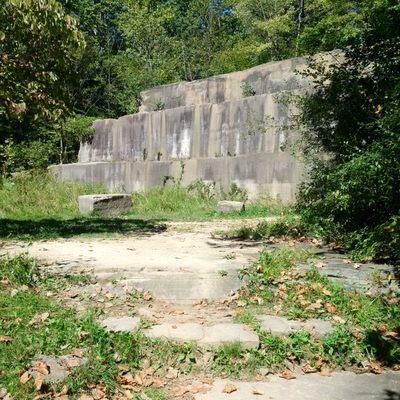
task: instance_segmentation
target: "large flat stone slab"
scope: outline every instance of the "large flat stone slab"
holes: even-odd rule
[[[244,324],[226,323],[217,324],[210,326],[206,326],[196,323],[184,323],[180,324],[168,323],[162,323],[164,324],[156,325],[147,330],[146,335],[151,338],[165,339],[180,342],[195,342],[201,346],[212,347],[217,347],[224,344],[240,343],[243,348],[258,348],[259,344],[259,339],[258,335],[250,330]]]
[[[317,338],[322,338],[325,334],[333,332],[332,324],[328,321],[316,319],[311,319],[304,321],[292,320],[282,317],[270,315],[266,315],[262,316],[258,316],[257,318],[260,323],[261,328],[275,336],[286,336],[295,331],[307,331],[313,336]]]
[[[112,332],[132,332],[136,331],[139,327],[140,323],[140,318],[134,317],[124,316],[126,317],[112,317],[102,320],[101,324],[107,331]]]
[[[81,213],[96,212],[103,215],[117,215],[123,212],[126,212],[130,210],[132,206],[132,202],[130,194],[97,194],[95,195],[87,195],[79,196],[78,200],[79,202],[79,209]]]
[[[288,380],[273,376],[266,382],[239,382],[223,380],[216,380],[211,390],[205,394],[194,394],[195,400],[292,400],[398,400],[400,397],[400,372],[388,372],[380,375],[366,374],[356,374],[348,372],[341,373],[335,373],[330,377],[326,377],[316,374],[311,374],[297,377],[296,379]],[[230,394],[222,392],[227,383],[231,383],[238,389]]]
[[[181,223],[162,232],[147,234],[137,234],[120,238],[118,240],[93,238],[61,239],[42,242],[25,243],[17,247],[8,246],[0,250],[12,254],[28,253],[50,267],[53,272],[60,273],[89,272],[103,289],[101,293],[106,292],[117,294],[123,290],[105,286],[109,282],[117,281],[120,288],[128,287],[139,290],[149,290],[155,299],[175,303],[192,304],[200,299],[218,300],[227,296],[230,292],[239,289],[242,283],[238,277],[237,271],[257,257],[261,246],[254,244],[250,245],[235,241],[212,239],[210,233],[219,229],[227,229],[241,222],[228,220],[199,223]],[[73,288],[71,295],[77,294],[88,289]],[[235,253],[235,258],[227,259],[225,255]],[[97,285],[92,285],[90,291],[96,293]]]

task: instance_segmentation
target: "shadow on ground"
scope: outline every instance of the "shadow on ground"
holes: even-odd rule
[[[385,397],[381,400],[400,400],[400,392],[395,392],[390,390],[386,390]]]
[[[65,238],[82,235],[101,235],[108,236],[118,234],[139,234],[143,235],[157,233],[166,229],[166,226],[154,220],[149,220],[126,218],[81,217],[69,219],[59,219],[55,218],[43,219],[22,220],[10,219],[0,219],[0,238],[4,239],[25,240],[32,240],[51,239],[60,237]]]

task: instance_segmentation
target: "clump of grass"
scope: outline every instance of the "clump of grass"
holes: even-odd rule
[[[10,285],[18,286],[20,285],[33,286],[37,282],[38,278],[38,267],[37,262],[33,259],[24,255],[21,255],[14,258],[4,257],[0,257],[0,280],[6,282]]]
[[[315,347],[314,339],[296,338],[305,341],[303,345],[309,349],[315,348],[310,354],[301,356],[297,354],[300,344],[293,341],[294,337],[290,336],[285,345],[290,347],[288,351],[297,359],[302,358],[310,361],[311,354],[321,357],[325,363],[340,367],[356,365],[364,360],[375,360],[389,366],[396,364],[400,361],[400,347],[398,340],[400,322],[399,293],[380,294],[373,296],[365,293],[345,290],[342,286],[322,275],[315,268],[304,273],[294,269],[297,264],[306,260],[308,254],[303,251],[293,248],[282,248],[267,252],[263,252],[256,263],[241,272],[247,284],[241,290],[241,301],[247,304],[247,312],[237,318],[248,323],[257,329],[254,313],[277,310],[286,317],[304,319],[313,318],[333,320],[335,331],[325,336],[321,342]],[[260,299],[263,304],[260,309]]]
[[[233,200],[239,200],[244,201],[248,195],[236,186],[232,186],[227,192],[222,191],[216,191],[214,187],[201,181],[197,181],[185,188],[179,184],[174,184],[170,186],[159,186],[140,193],[133,193],[132,196],[134,206],[131,215],[136,217],[162,219],[189,220],[204,220],[216,218],[235,218],[254,217],[271,215],[282,210],[281,205],[264,196],[247,203],[245,211],[241,212],[235,212],[224,214],[217,212],[217,202],[224,199]]]
[[[250,240],[264,240],[272,237],[277,238],[293,238],[297,239],[303,237],[309,236],[311,233],[310,228],[302,222],[300,218],[290,213],[290,210],[288,213],[281,217],[276,221],[271,222],[269,221],[262,221],[254,227],[252,226],[244,226],[222,233],[223,237],[231,239]]]
[[[0,218],[23,219],[53,217],[68,217],[78,215],[78,204],[77,200],[79,195],[98,193],[104,192],[104,187],[101,185],[88,185],[75,182],[62,182],[57,180],[51,175],[46,173],[32,172],[25,172],[14,174],[12,178],[3,180],[0,189]]]

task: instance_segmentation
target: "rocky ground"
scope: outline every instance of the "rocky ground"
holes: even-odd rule
[[[62,239],[29,243],[17,242],[3,242],[1,253],[15,254],[26,253],[42,262],[48,271],[58,274],[90,274],[90,279],[72,284],[58,291],[49,291],[46,295],[82,313],[96,303],[104,312],[99,323],[107,330],[114,332],[135,332],[140,327],[148,338],[159,338],[180,343],[194,342],[200,347],[206,348],[226,344],[240,343],[248,351],[259,347],[259,334],[248,324],[238,322],[238,291],[242,284],[237,274],[240,269],[255,261],[262,248],[262,243],[219,239],[213,232],[230,228],[244,222],[227,220],[199,223],[169,223],[166,230],[142,236],[131,236],[115,239]],[[264,368],[251,378],[245,373],[238,379],[216,379],[212,372],[182,375],[172,368],[167,372],[159,384],[168,394],[168,398],[204,400],[295,399],[325,400],[353,399],[400,400],[400,373],[388,370],[379,374],[325,371],[307,374],[300,368],[288,368],[288,374],[274,375]],[[305,271],[315,264],[321,273],[349,288],[366,291],[375,290],[370,277],[384,279],[393,272],[390,266],[352,263],[343,255],[312,243],[285,243],[290,246],[307,246],[316,258],[297,266],[299,271]],[[314,319],[296,321],[270,314],[256,315],[261,328],[277,336],[284,336],[298,330],[305,330],[318,339],[333,329],[330,321]],[[45,355],[35,361],[44,361],[61,380],[72,359],[62,360]],[[155,379],[150,365],[141,379]],[[104,399],[93,395],[81,399]],[[205,349],[203,356],[206,366],[208,353]],[[78,364],[84,362],[78,353]]]

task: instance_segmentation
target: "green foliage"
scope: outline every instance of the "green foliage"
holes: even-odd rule
[[[368,11],[365,21],[366,27],[363,32],[361,41],[346,49],[343,61],[328,66],[318,62],[308,74],[314,78],[316,86],[315,92],[303,100],[301,119],[304,130],[302,142],[304,151],[310,163],[310,180],[301,187],[298,203],[298,208],[306,222],[316,225],[332,238],[345,244],[359,257],[388,258],[399,263],[399,250],[398,217],[400,212],[399,175],[400,163],[399,159],[400,143],[398,132],[400,125],[399,37],[400,8],[396,1],[375,1]],[[320,153],[325,153],[327,157],[321,157]]]
[[[70,69],[76,59],[77,52],[84,44],[82,37],[73,18],[65,13],[60,4],[54,0],[44,1],[24,0],[5,0],[0,9],[0,48],[1,52],[0,71],[0,115],[2,128],[8,124],[11,119],[34,121],[41,115],[53,120],[59,117],[66,104],[66,90]]]
[[[306,252],[293,248],[284,248],[262,253],[256,263],[241,272],[247,286],[241,289],[241,301],[246,303],[246,312],[238,317],[241,322],[248,323],[257,329],[257,323],[252,314],[279,310],[281,314],[291,318],[307,319],[312,318],[329,319],[333,318],[338,322],[334,324],[335,331],[323,337],[322,344],[311,339],[307,333],[296,332],[278,343],[260,330],[262,342],[267,339],[265,346],[280,346],[297,359],[306,359],[313,365],[313,359],[320,356],[328,364],[336,366],[356,365],[367,358],[373,357],[389,365],[395,364],[400,359],[400,348],[396,338],[387,332],[397,332],[400,320],[398,303],[400,299],[398,294],[378,295],[372,296],[364,293],[344,290],[339,284],[330,280],[314,269],[302,274],[295,270],[296,265],[305,262],[309,256]]]
[[[22,255],[14,258],[2,257],[0,259],[0,280],[6,281],[11,285],[16,286],[20,285],[33,286],[37,282],[38,268],[36,261],[28,257]]]
[[[223,236],[229,238],[234,238],[244,240],[266,240],[272,237],[275,238],[299,238],[309,236],[311,233],[311,228],[302,221],[298,216],[294,215],[289,212],[280,217],[275,221],[262,221],[255,226],[242,226],[231,231],[223,233]]]
[[[24,219],[46,217],[60,217],[73,216],[78,213],[78,204],[77,200],[79,195],[97,193],[104,191],[101,185],[94,186],[84,185],[74,182],[61,182],[57,180],[49,174],[38,173],[34,172],[24,172],[16,174],[10,179],[4,180],[0,189],[0,218],[7,218]]]

